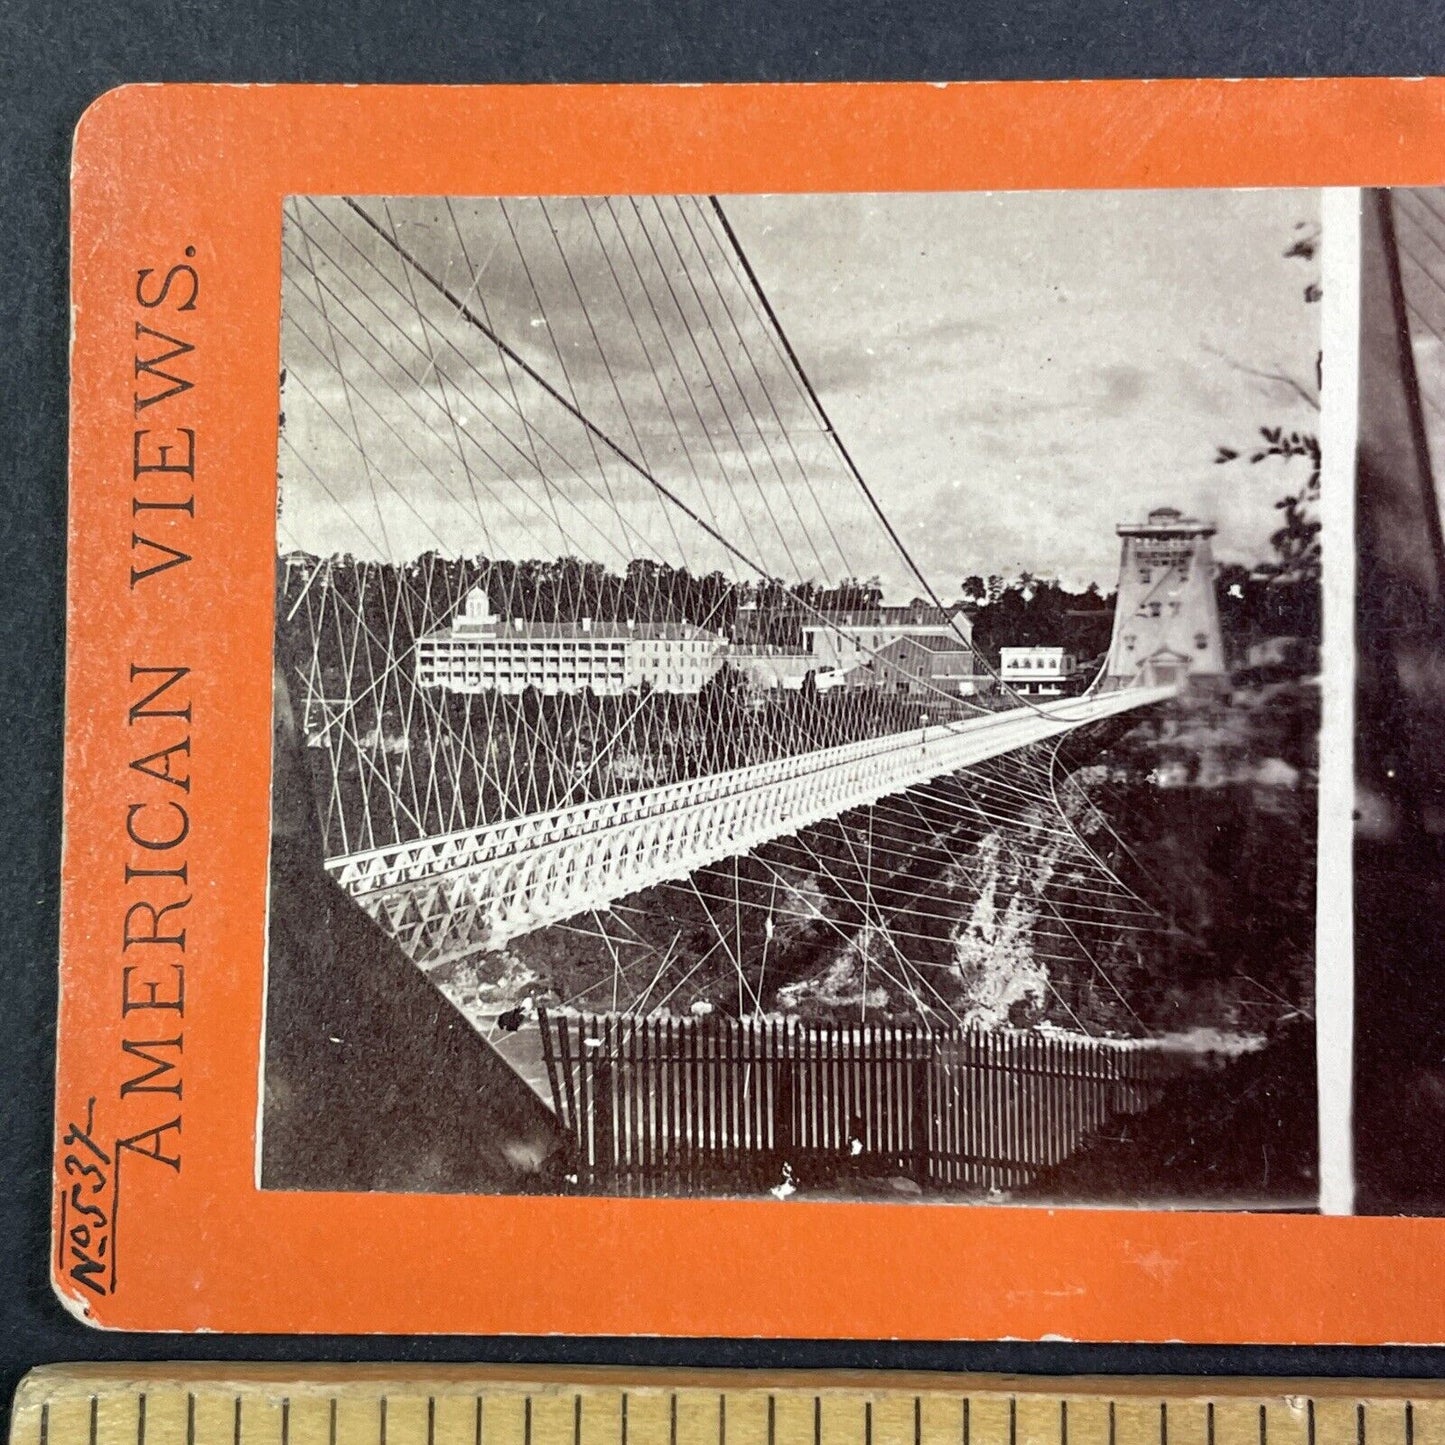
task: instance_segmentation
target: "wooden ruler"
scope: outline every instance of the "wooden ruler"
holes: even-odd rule
[[[21,1384],[12,1415],[10,1445],[1445,1445],[1445,1385],[1421,1382],[1214,1380],[1149,1378],[1065,1379],[828,1373],[801,1374],[701,1373],[463,1367],[167,1366],[54,1366],[35,1371]]]

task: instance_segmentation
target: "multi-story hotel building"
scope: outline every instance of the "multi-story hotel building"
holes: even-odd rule
[[[464,693],[497,692],[516,696],[532,686],[545,695],[591,691],[597,695],[617,695],[646,686],[668,693],[697,693],[715,673],[722,662],[723,638],[689,623],[597,622],[587,618],[571,622],[533,622],[522,619],[500,619],[492,615],[485,589],[476,588],[447,629],[422,636],[417,642],[416,665],[419,684]]]

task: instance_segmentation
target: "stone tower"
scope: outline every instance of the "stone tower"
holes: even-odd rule
[[[1145,522],[1120,524],[1116,529],[1122,540],[1118,593],[1111,642],[1100,686],[1106,691],[1136,684],[1152,686],[1225,676],[1226,668],[1214,586],[1214,572],[1210,541],[1216,530],[1212,524],[1183,516],[1178,510],[1166,507],[1152,510]]]

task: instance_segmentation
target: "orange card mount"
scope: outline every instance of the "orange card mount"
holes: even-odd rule
[[[68,1308],[118,1329],[1330,1342],[1445,1339],[1437,1222],[1349,1216],[1349,594],[1358,304],[1370,297],[1360,186],[1434,186],[1445,150],[1441,82],[1312,80],[914,86],[361,88],[132,86],[99,98],[78,127],[73,176],[73,361],[65,812],[53,1280]]]

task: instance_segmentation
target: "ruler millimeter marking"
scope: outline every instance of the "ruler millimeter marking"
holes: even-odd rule
[[[1163,1379],[1061,1380],[833,1373],[800,1374],[633,1372],[452,1368],[226,1366],[48,1367],[28,1375],[16,1396],[9,1445],[1445,1445],[1445,1385],[1433,1382],[1287,1382]]]

